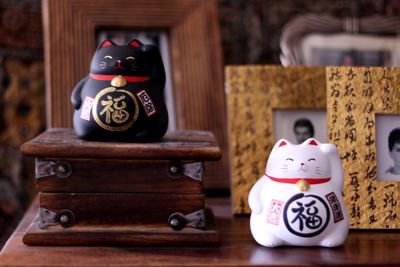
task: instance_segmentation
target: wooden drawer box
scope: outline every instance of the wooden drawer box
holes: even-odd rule
[[[71,129],[50,129],[22,146],[23,153],[36,159],[36,174],[40,205],[37,218],[32,224],[24,238],[25,243],[31,245],[213,245],[219,244],[219,234],[213,227],[212,217],[205,207],[202,183],[205,161],[218,160],[222,155],[211,133],[196,131],[177,132],[165,137],[161,142],[141,144],[123,143],[111,143],[84,141],[77,138]],[[125,238],[117,238],[119,233]]]

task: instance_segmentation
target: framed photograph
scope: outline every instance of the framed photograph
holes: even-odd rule
[[[273,118],[274,132],[275,142],[279,140],[280,138],[284,138],[294,144],[300,144],[309,138],[315,138],[321,142],[327,142],[327,133],[326,110],[305,110],[291,109],[287,110],[277,109],[273,111]],[[322,125],[324,127],[319,127]]]
[[[397,36],[393,37],[371,36],[366,35],[338,34],[325,35],[321,34],[311,34],[303,39],[301,43],[305,64],[311,66],[330,66],[334,65],[339,66],[400,66],[399,49],[400,40]]]
[[[376,142],[377,176],[379,180],[386,181],[391,181],[400,182],[400,115],[381,115],[377,114],[375,120],[376,118]]]
[[[248,194],[252,186],[263,174],[268,156],[276,140],[286,136],[295,140],[294,130],[298,131],[302,135],[308,134],[308,127],[301,123],[294,129],[294,124],[300,119],[308,119],[313,125],[315,134],[326,138],[326,122],[324,125],[324,111],[326,107],[326,91],[325,68],[319,67],[310,68],[306,67],[256,66],[229,66],[225,68],[228,114],[231,178],[231,190],[232,206],[234,214],[244,214],[251,213],[247,202]]]
[[[397,30],[400,25],[400,18],[393,16],[376,16],[358,18],[356,17],[336,17],[324,14],[305,14],[294,18],[285,25],[281,34],[280,45],[282,53],[280,58],[283,65],[288,66],[302,65],[311,66],[330,66],[334,65],[347,66],[400,66],[400,53],[399,49],[400,39],[398,36]]]
[[[171,86],[166,95],[169,111],[172,115],[171,128],[179,130],[207,130],[213,132],[224,155],[221,161],[210,163],[204,181],[204,187],[208,189],[228,188],[228,174],[226,116],[226,107],[223,80],[223,68],[218,17],[217,2],[213,0],[185,0],[171,1],[149,0],[145,1],[105,0],[77,0],[61,1],[43,0],[43,14],[46,78],[47,127],[72,127],[72,106],[69,101],[71,92],[80,79],[87,75],[92,55],[99,40],[108,37],[114,38],[118,42],[130,37],[138,36],[146,42],[158,42],[167,60],[163,62],[170,68],[167,74],[167,83]]]
[[[397,136],[400,125],[400,106],[397,101],[400,97],[400,90],[399,86],[400,70],[396,68],[374,67],[327,67],[327,88],[328,136],[330,140],[338,146],[345,174],[345,183],[344,198],[350,218],[351,227],[357,229],[400,229],[399,186],[398,163],[400,159],[397,155],[400,141]]]

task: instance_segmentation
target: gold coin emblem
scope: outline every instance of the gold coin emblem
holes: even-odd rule
[[[137,119],[139,112],[139,106],[137,101],[134,95],[130,92],[126,90],[122,89],[118,89],[114,87],[107,87],[99,92],[96,96],[93,103],[92,114],[94,119],[98,125],[104,129],[111,131],[125,131],[133,125]]]

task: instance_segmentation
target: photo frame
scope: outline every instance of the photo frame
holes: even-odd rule
[[[221,161],[210,163],[204,182],[204,187],[212,189],[221,188],[228,188],[228,170],[226,120],[226,108],[223,81],[223,69],[219,27],[217,2],[213,0],[190,0],[170,1],[150,0],[146,1],[102,0],[77,0],[61,1],[43,0],[43,14],[46,80],[47,127],[72,127],[72,106],[70,102],[70,93],[78,82],[87,74],[91,58],[96,46],[96,34],[103,29],[146,31],[167,31],[170,57],[176,130],[207,130],[213,132],[224,155]]]
[[[337,17],[326,14],[318,14],[310,13],[297,16],[284,25],[280,40],[280,47],[282,52],[280,56],[281,61],[284,66],[294,66],[298,65],[313,66],[330,66],[334,65],[363,66],[400,66],[399,48],[400,38],[398,37],[397,30],[400,25],[400,19],[396,16],[390,16],[376,15],[364,17]]]
[[[376,148],[377,177],[380,180],[387,181],[391,181],[400,182],[400,174],[399,165],[400,161],[398,156],[400,155],[400,145],[399,141],[400,135],[400,114],[376,114],[375,118]]]
[[[278,139],[283,138],[289,141],[294,144],[299,144],[303,143],[307,139],[312,137],[325,144],[328,140],[327,127],[318,127],[322,125],[327,125],[326,116],[326,110],[316,110],[312,109],[308,110],[300,109],[273,109],[274,141],[278,141]]]
[[[274,109],[287,110],[326,110],[326,91],[325,68],[321,67],[295,67],[269,66],[228,66],[225,70],[228,113],[229,142],[230,146],[231,192],[233,214],[250,214],[247,198],[252,185],[263,175],[268,156],[275,142],[274,132],[273,113]]]
[[[385,181],[378,176],[377,165],[378,156],[376,147],[377,141],[377,117],[384,115],[400,115],[400,106],[397,100],[400,96],[400,70],[396,68],[374,67],[327,67],[327,90],[328,133],[330,141],[338,146],[345,174],[344,198],[350,218],[350,227],[356,229],[400,229],[400,219],[399,215],[400,209],[398,203],[399,199],[400,185],[399,181]],[[387,139],[387,133],[383,138]]]

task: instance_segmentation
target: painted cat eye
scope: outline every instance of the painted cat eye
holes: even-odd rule
[[[108,55],[104,56],[105,59],[113,59],[112,56]]]
[[[291,158],[287,158],[286,160],[293,161],[295,161]]]
[[[135,58],[131,56],[125,58],[128,60],[135,60]]]
[[[308,159],[308,161],[316,161],[316,159],[315,158],[312,158]]]

